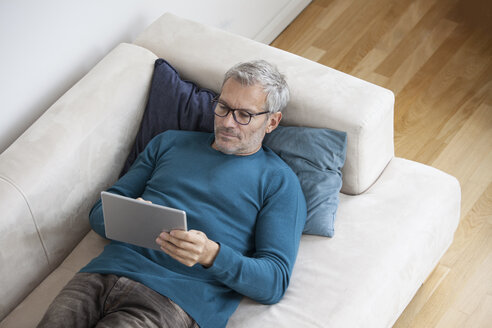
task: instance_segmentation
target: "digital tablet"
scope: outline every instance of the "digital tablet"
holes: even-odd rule
[[[155,241],[162,231],[168,232],[172,230],[187,230],[186,212],[184,211],[146,202],[123,196],[103,191],[101,195],[106,236],[107,238],[132,244],[143,247],[160,250],[160,246]]]

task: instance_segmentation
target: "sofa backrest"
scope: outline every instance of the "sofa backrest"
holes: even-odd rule
[[[348,132],[347,158],[343,171],[343,182],[342,192],[349,194],[359,194],[366,190],[377,178],[394,155],[393,134],[393,118],[394,96],[391,91],[295,55],[215,28],[209,27],[169,14],[164,14],[138,37],[134,43],[150,50],[176,67],[182,77],[193,81],[204,87],[219,92],[223,76],[227,69],[236,63],[253,59],[264,59],[276,64],[280,71],[286,75],[291,91],[291,100],[284,113],[283,125],[328,128]]]
[[[7,314],[65,258],[89,230],[88,213],[101,192],[115,182],[132,145],[138,129],[145,105],[156,56],[146,49],[130,44],[121,44],[110,53],[81,80],[68,91],[54,104],[20,137],[0,155],[0,278],[2,282],[2,296],[0,300],[0,320]]]

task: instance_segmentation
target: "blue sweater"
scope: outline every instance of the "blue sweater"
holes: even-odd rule
[[[305,200],[296,175],[279,157],[266,147],[249,156],[228,155],[215,150],[211,146],[214,139],[214,134],[198,132],[168,131],[155,137],[141,154],[127,174],[107,191],[134,198],[141,197],[154,203],[185,210],[187,214],[188,228],[203,231],[208,238],[220,243],[220,250],[212,267],[207,269],[198,264],[190,268],[174,260],[163,252],[114,241],[107,245],[101,254],[80,271],[124,276],[139,282],[168,297],[184,309],[202,327],[225,327],[229,318],[237,307],[243,295],[265,304],[275,303],[280,300],[288,286],[306,216]],[[94,205],[90,215],[91,226],[98,234],[105,237],[101,200]]]

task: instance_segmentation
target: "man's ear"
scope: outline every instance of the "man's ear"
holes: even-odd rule
[[[282,113],[280,112],[275,112],[277,113],[270,114],[268,124],[265,132],[268,133],[270,133],[277,128],[282,118]]]

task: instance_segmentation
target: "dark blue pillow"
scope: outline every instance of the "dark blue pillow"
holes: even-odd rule
[[[292,169],[298,177],[307,202],[307,218],[303,233],[332,237],[334,233],[334,223],[339,200],[339,193],[342,186],[342,174],[341,170],[345,162],[347,137],[346,133],[334,130],[299,127],[283,127],[279,127],[266,136],[263,144],[271,149],[283,159]]]
[[[148,142],[155,136],[167,130],[183,130],[212,132],[214,125],[214,115],[211,101],[216,95],[213,91],[201,88],[191,82],[182,80],[176,70],[167,62],[163,59],[156,59],[154,67],[154,72],[147,104],[139,130],[133,147],[125,163],[120,176],[124,175],[131,166],[137,157],[145,148]]]

